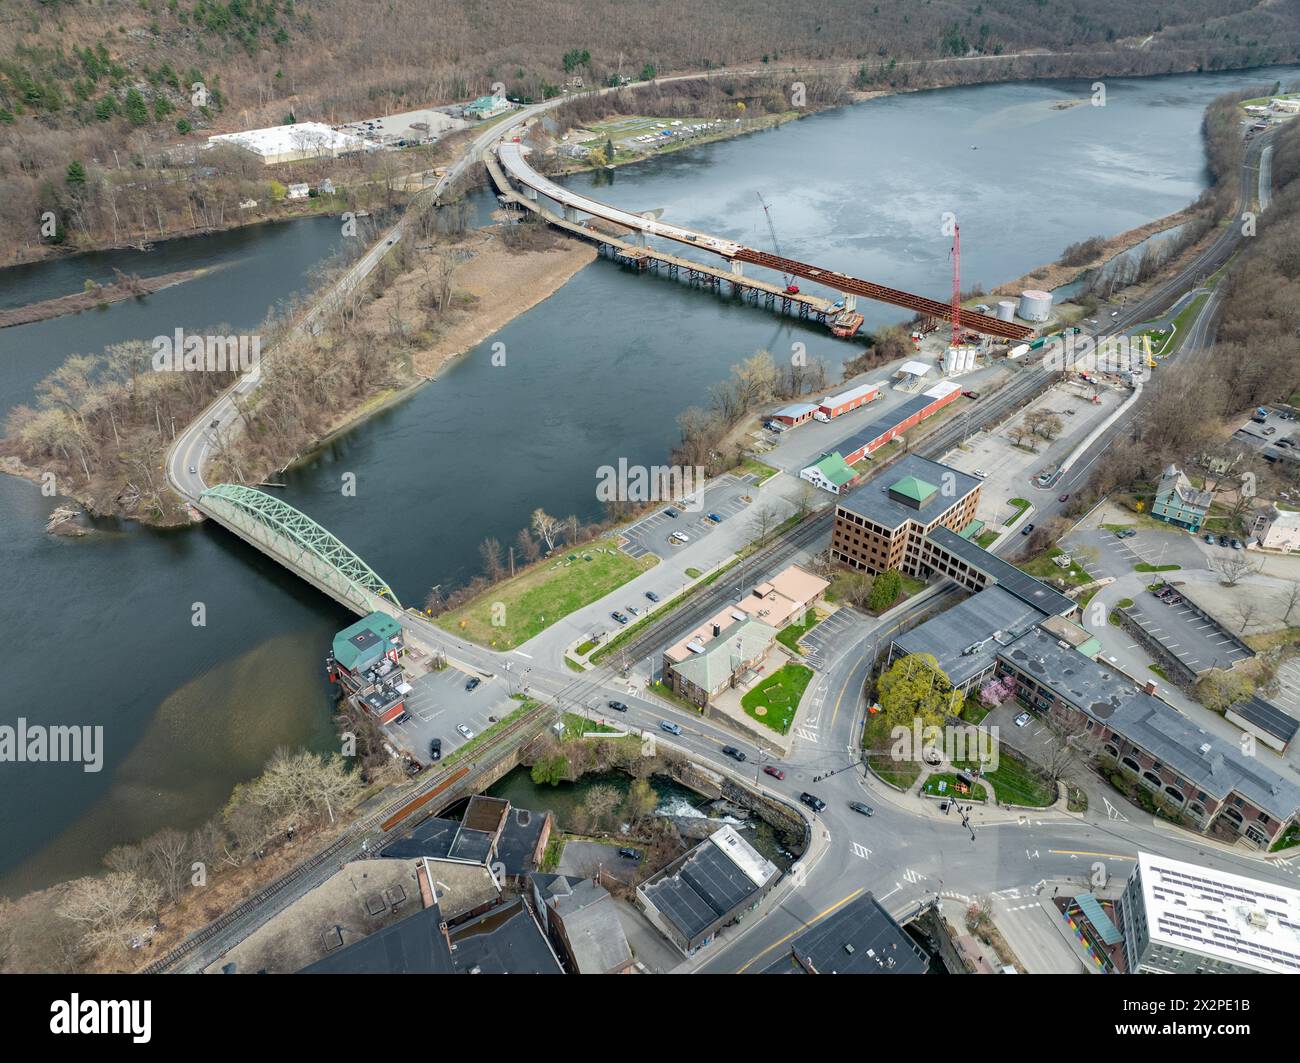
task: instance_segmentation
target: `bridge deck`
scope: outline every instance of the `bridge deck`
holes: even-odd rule
[[[935,318],[952,320],[951,306],[947,303],[869,282],[837,271],[824,270],[809,264],[755,250],[730,240],[617,208],[564,188],[539,173],[528,164],[520,143],[506,142],[498,145],[497,154],[501,164],[516,181],[561,204],[650,236],[660,236],[714,253],[730,260],[750,263],[806,279],[845,293],[891,304]],[[962,324],[978,332],[1013,340],[1021,340],[1034,334],[1034,328],[963,309],[960,316]]]

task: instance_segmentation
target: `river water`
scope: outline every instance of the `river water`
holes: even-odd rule
[[[280,745],[328,748],[333,740],[321,663],[331,634],[350,619],[341,609],[217,528],[161,532],[108,522],[97,536],[68,541],[41,534],[53,504],[28,483],[0,476],[0,630],[12,651],[0,721],[104,725],[104,770],[90,774],[73,765],[0,765],[0,892],[11,895],[94,869],[105,850],[165,826],[192,827],[203,820]],[[581,174],[570,182],[625,207],[665,210],[664,218],[769,247],[756,190],[768,199],[784,254],[943,299],[949,289],[948,240],[940,230],[943,211],[955,212],[963,232],[963,286],[993,286],[1055,258],[1066,244],[1095,234],[1110,235],[1178,210],[1207,183],[1198,125],[1207,102],[1233,87],[1300,75],[1299,66],[1256,75],[1219,74],[1108,82],[1107,106],[1052,106],[1089,96],[1085,82],[1019,83],[906,94],[818,115],[764,133],[696,148],[622,169],[609,180]],[[662,461],[675,439],[675,417],[687,404],[707,405],[707,388],[756,348],[786,355],[797,341],[836,366],[859,348],[813,327],[598,261],[409,398],[357,427],[287,475],[283,496],[339,535],[413,604],[433,585],[455,586],[478,568],[477,544],[489,534],[508,544],[533,507],[596,518],[595,469],[605,463]],[[163,244],[150,253],[115,252],[0,272],[0,307],[63,294],[119,268],[153,274],[205,265],[222,267],[194,282],[100,311],[0,331],[0,398],[5,408],[30,399],[32,386],[70,353],[96,351],[114,341],[224,323],[246,329],[306,285],[312,266],[337,249],[339,224],[334,219],[315,219]],[[867,304],[868,327],[902,319],[893,308]],[[200,600],[207,608],[207,626],[191,627],[191,607]],[[339,490],[345,472],[356,474],[355,497]],[[491,364],[496,343],[504,343],[505,366]],[[492,200],[480,191],[475,201],[483,218]]]

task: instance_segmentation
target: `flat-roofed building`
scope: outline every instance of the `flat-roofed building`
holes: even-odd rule
[[[209,146],[234,146],[250,152],[267,165],[341,155],[364,150],[367,142],[361,136],[337,130],[326,124],[317,122],[304,122],[292,124],[209,136]]]
[[[637,887],[637,902],[647,916],[679,950],[688,955],[712,941],[718,930],[758,904],[780,875],[776,866],[760,854],[730,826],[725,826]]]
[[[982,483],[976,478],[919,455],[911,454],[864,484],[837,503],[830,547],[831,559],[855,569],[876,573],[894,569],[913,575],[921,574],[923,539],[936,528],[943,527],[959,532],[973,521]]]
[[[1086,657],[1067,643],[1036,627],[999,652],[997,674],[1014,677],[1017,699],[1032,710],[1047,715],[1077,735],[1091,735],[1102,757],[1201,832],[1242,838],[1260,848],[1269,847],[1300,814],[1300,787],[1237,747],[1195,726],[1188,718],[1153,695],[1154,682],[1143,690],[1108,666]]]
[[[1206,974],[1300,974],[1300,890],[1160,856],[1140,852],[1119,904],[1124,936],[1124,951],[1129,973]]]
[[[871,892],[865,892],[811,926],[793,941],[788,955],[782,957],[767,968],[763,973],[850,974],[926,974],[930,963],[923,950],[876,900]]]

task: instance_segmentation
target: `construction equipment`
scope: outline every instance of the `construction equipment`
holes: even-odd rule
[[[770,209],[760,192],[755,192],[762,207],[769,230],[775,252],[778,257],[784,257],[781,251],[775,228],[770,213]],[[783,273],[786,294],[799,294],[799,289],[793,275]]]
[[[952,261],[951,331],[951,346],[955,347],[959,345],[961,336],[960,305],[960,230],[958,225],[954,224],[954,232],[953,243],[950,253]]]

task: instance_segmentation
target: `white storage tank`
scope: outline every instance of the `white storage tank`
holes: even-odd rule
[[[998,320],[1005,321],[1013,321],[1015,316],[1016,304],[1013,300],[1000,300],[997,304],[996,316]]]
[[[960,372],[961,356],[962,349],[957,347],[948,347],[945,352],[943,363],[943,375],[953,375]]]
[[[1052,297],[1050,293],[1039,290],[1026,290],[1021,293],[1018,311],[1020,317],[1028,321],[1041,322],[1049,319],[1052,306]]]

